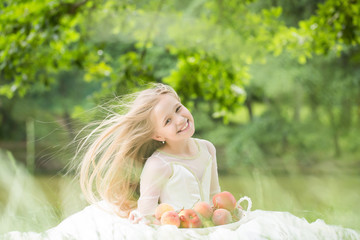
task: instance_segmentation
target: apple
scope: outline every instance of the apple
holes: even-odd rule
[[[163,213],[161,217],[161,225],[167,225],[165,224],[172,225],[176,225],[174,226],[179,227],[180,225],[180,218],[177,212],[175,211],[168,211],[164,213]]]
[[[166,203],[162,203],[160,204],[159,204],[155,210],[155,218],[159,220],[161,219],[161,217],[165,212],[170,211],[174,211],[174,208],[170,205]]]
[[[196,210],[190,209],[184,209],[180,211],[178,215],[179,215],[180,219],[180,227],[183,228],[198,228],[202,227],[202,223],[201,220],[195,211]]]
[[[221,192],[213,196],[213,203],[215,208],[217,209],[221,208],[226,209],[231,212],[235,209],[236,205],[236,201],[235,197],[229,192],[226,191],[222,192]]]
[[[210,219],[213,213],[213,209],[210,205],[209,203],[205,202],[198,202],[194,205],[193,209],[200,215],[204,218],[206,219]]]
[[[221,225],[228,224],[232,222],[232,217],[230,211],[226,210],[228,209],[219,208],[221,209],[216,209],[213,214],[212,219],[213,222],[216,226]]]

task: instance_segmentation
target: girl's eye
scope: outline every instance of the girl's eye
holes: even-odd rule
[[[181,108],[181,106],[180,106],[176,108],[176,112],[178,112]]]
[[[166,125],[172,120],[170,118],[166,120],[165,125]]]

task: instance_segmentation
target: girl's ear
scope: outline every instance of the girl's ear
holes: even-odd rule
[[[159,142],[165,141],[165,138],[161,137],[161,136],[154,134],[156,135],[153,135],[152,139],[156,140],[157,141],[161,141]]]

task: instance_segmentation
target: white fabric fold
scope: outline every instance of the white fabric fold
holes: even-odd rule
[[[43,233],[23,232],[11,232],[4,235],[0,235],[0,239],[15,240],[61,240],[73,239],[80,240],[109,240],[114,239],[118,240],[129,239],[162,240],[174,239],[179,240],[184,239],[213,240],[226,240],[230,239],[235,240],[261,240],[270,239],[279,240],[283,239],[302,240],[340,240],[344,239],[351,240],[360,240],[360,233],[354,230],[337,226],[327,225],[324,221],[320,220],[310,223],[303,218],[299,218],[287,212],[277,212],[257,210],[248,213],[238,222],[222,226],[194,229],[180,229],[174,226],[169,225],[159,226],[150,226],[143,224],[131,224],[128,219],[121,218],[108,212],[105,208],[101,207],[104,203],[96,205],[92,205],[66,219],[56,227]]]

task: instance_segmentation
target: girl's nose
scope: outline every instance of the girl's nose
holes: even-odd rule
[[[185,123],[186,119],[184,117],[180,116],[178,116],[176,120],[177,125],[181,125]]]

